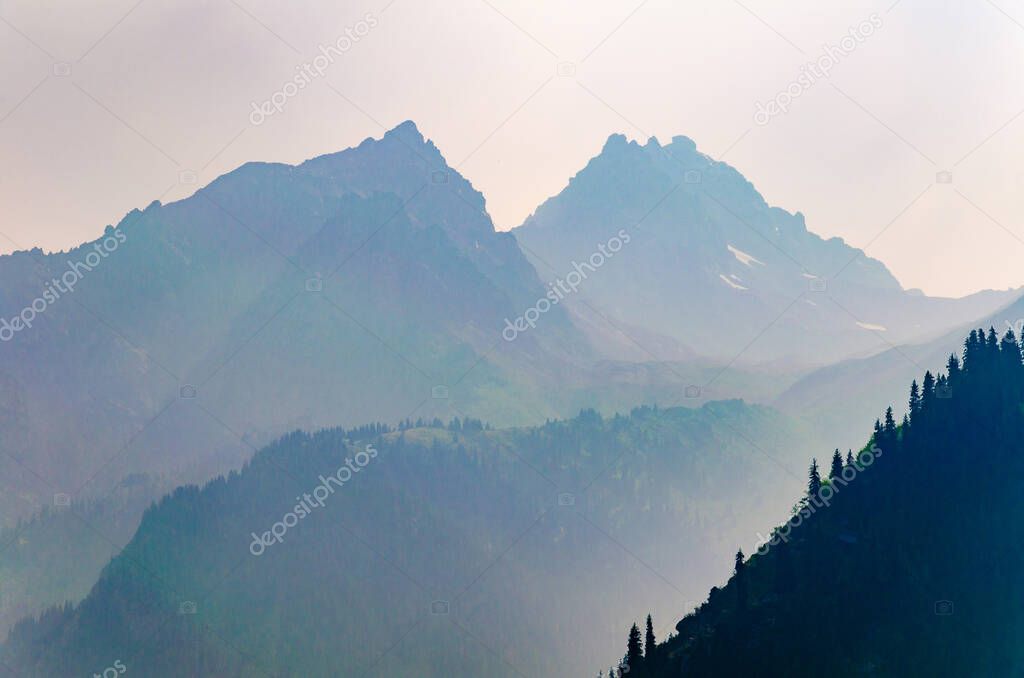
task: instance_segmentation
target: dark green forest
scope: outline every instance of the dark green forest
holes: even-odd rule
[[[751,557],[737,552],[727,585],[711,590],[705,602],[678,622],[675,633],[661,643],[649,639],[641,645],[637,626],[630,630],[622,666],[603,673],[634,678],[752,676],[1024,676],[1024,528],[1024,494],[1019,490],[1024,473],[1024,370],[1021,347],[1011,329],[1001,340],[992,329],[972,331],[961,356],[950,356],[945,374],[927,374],[910,385],[907,416],[897,423],[890,408],[876,424],[867,444],[859,454],[831,453],[831,462],[811,462],[806,493],[795,510],[797,514]]]
[[[136,675],[300,676],[373,675],[432,677],[580,674],[612,642],[626,618],[656,604],[664,615],[681,608],[712,582],[717,563],[770,512],[783,511],[799,485],[779,464],[796,469],[810,450],[801,448],[803,430],[773,410],[732,400],[695,408],[639,408],[627,415],[603,417],[593,410],[535,427],[494,430],[477,420],[425,421],[290,434],[258,453],[242,470],[204,485],[180,487],[146,512],[132,541],[107,567],[81,604],[59,606],[16,625],[3,648],[0,661],[24,676],[90,675],[119,660]],[[373,448],[360,471],[272,543],[262,548],[253,539],[269,531],[329,474]],[[604,635],[573,633],[583,625]]]

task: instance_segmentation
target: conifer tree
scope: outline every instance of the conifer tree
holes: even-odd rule
[[[885,438],[889,441],[895,440],[896,436],[896,425],[894,420],[892,407],[890,406],[886,410],[883,428]]]
[[[630,629],[627,645],[627,650],[624,662],[631,672],[636,671],[641,664],[643,655],[643,651],[641,645],[641,635],[638,627],[635,622]]]
[[[829,475],[829,479],[832,480],[842,475],[843,465],[842,457],[838,448],[836,448],[833,455]]]
[[[645,646],[645,659],[651,659],[656,647],[656,640],[653,627],[652,615],[648,614],[646,621]]]
[[[1008,378],[1016,378],[1019,373],[1021,365],[1021,349],[1017,342],[1015,335],[1012,329],[1008,329],[1000,343],[1000,358],[1001,368]]]
[[[981,343],[978,330],[972,330],[964,344],[962,370],[966,372],[975,371],[979,369],[979,355]],[[983,339],[983,332],[981,336]]]
[[[748,590],[746,572],[746,564],[744,560],[745,557],[742,550],[738,550],[735,557],[735,563],[734,576],[736,584],[736,590],[737,604],[740,609],[746,609],[748,602]]]
[[[951,353],[947,363],[947,378],[951,385],[959,378],[960,368],[960,362],[955,354]]]
[[[852,449],[849,449],[846,458],[846,466],[853,467],[853,462]]]
[[[922,384],[921,402],[923,407],[929,407],[935,395],[935,379],[930,371],[926,371]]]
[[[818,495],[821,487],[821,480],[817,463],[816,459],[812,459],[812,463],[809,469],[808,492],[808,497],[814,497]],[[738,556],[742,555],[741,551]]]
[[[917,382],[916,379],[912,381],[909,400],[909,414],[912,421],[920,410],[921,404],[921,399]]]

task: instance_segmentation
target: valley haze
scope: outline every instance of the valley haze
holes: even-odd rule
[[[0,552],[0,678],[56,676],[498,678],[940,677],[1024,675],[1024,616],[1017,603],[1024,588],[1024,460],[1024,231],[1018,230],[1024,125],[1023,16],[1009,3],[632,0],[301,0],[0,2]]]

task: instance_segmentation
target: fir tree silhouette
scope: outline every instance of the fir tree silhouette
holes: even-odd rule
[[[631,674],[635,674],[641,666],[643,658],[643,650],[641,644],[641,635],[638,627],[635,622],[630,629],[627,644],[627,651],[623,662]]]
[[[886,409],[883,427],[883,436],[887,443],[890,443],[896,439],[896,432],[897,430],[893,415],[893,410],[891,406]]]
[[[909,399],[909,415],[912,423],[914,419],[918,414],[921,406],[921,399],[917,382],[916,379],[912,381]]]
[[[832,480],[842,475],[843,465],[842,457],[838,448],[836,448],[832,458],[829,474],[829,479]]]
[[[652,654],[656,649],[656,640],[653,627],[652,615],[648,614],[646,621],[645,643],[644,647],[645,653],[645,660],[652,660]]]
[[[818,495],[821,488],[821,480],[816,459],[813,459],[809,470],[807,491],[808,497],[815,497]],[[742,555],[741,551],[738,555]]]
[[[745,572],[746,568],[745,557],[742,550],[738,550],[735,556],[734,565],[734,575],[733,580],[735,584],[737,607],[744,610],[748,604],[748,590]]]

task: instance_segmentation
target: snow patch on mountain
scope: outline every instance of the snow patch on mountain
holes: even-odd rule
[[[747,290],[748,288],[735,282],[731,279],[722,274],[719,274],[720,279],[728,285],[734,289],[743,290]]]
[[[761,265],[765,265],[764,263],[751,255],[736,248],[730,244],[727,244],[727,249],[733,254],[735,258],[743,264],[749,267],[752,267],[752,263],[756,263]]]

